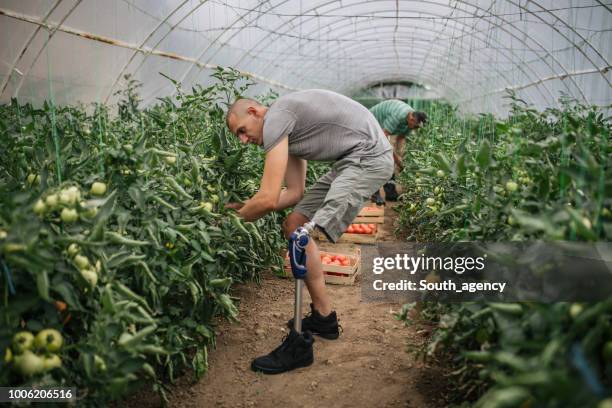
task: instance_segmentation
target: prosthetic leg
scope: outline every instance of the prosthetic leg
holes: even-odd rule
[[[251,365],[252,370],[262,372],[266,374],[277,374],[297,368],[311,365],[314,359],[312,346],[314,342],[312,334],[308,331],[302,332],[302,298],[303,282],[307,274],[306,261],[306,248],[310,239],[310,234],[314,228],[314,224],[310,222],[299,228],[291,234],[288,245],[289,256],[292,270],[295,280],[294,326],[280,346],[267,355],[254,359]]]

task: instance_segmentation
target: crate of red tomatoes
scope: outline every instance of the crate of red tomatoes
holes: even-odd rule
[[[372,223],[367,224],[363,223],[355,223],[349,225],[344,233],[342,234],[337,243],[347,243],[370,244],[376,243],[378,234],[378,224]],[[321,241],[327,241],[327,239],[323,233],[317,232],[316,237]]]
[[[355,278],[359,273],[361,269],[361,253],[359,247],[352,250],[335,251],[320,251],[320,258],[326,283],[334,284],[351,285],[355,282]],[[288,254],[285,255],[285,276],[291,277],[292,275]]]

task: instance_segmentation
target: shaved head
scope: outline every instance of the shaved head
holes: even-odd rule
[[[252,99],[242,98],[236,100],[229,108],[226,117],[226,124],[230,131],[240,139],[241,143],[249,143],[259,145],[263,145],[263,129],[264,117],[268,108],[257,101]]]
[[[226,116],[226,122],[229,127],[229,122],[230,116],[235,115],[239,117],[243,116],[247,113],[247,109],[250,107],[262,106],[258,101],[251,99],[246,98],[242,98],[237,100],[230,106]]]

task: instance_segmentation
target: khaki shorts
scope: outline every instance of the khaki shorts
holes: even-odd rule
[[[293,210],[302,214],[317,225],[331,242],[336,242],[358,214],[374,192],[390,179],[394,170],[394,164],[392,150],[376,157],[346,157],[334,163],[331,170],[319,179],[306,193],[302,199]]]

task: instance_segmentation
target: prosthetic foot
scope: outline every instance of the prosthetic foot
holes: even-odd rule
[[[295,279],[295,298],[293,327],[280,346],[267,355],[254,359],[251,365],[251,370],[262,372],[266,374],[276,374],[311,365],[314,359],[312,346],[314,342],[312,334],[307,330],[302,333],[302,297],[303,281],[306,276],[306,247],[309,241],[309,233],[315,228],[311,222],[291,233],[288,246],[292,272]]]

